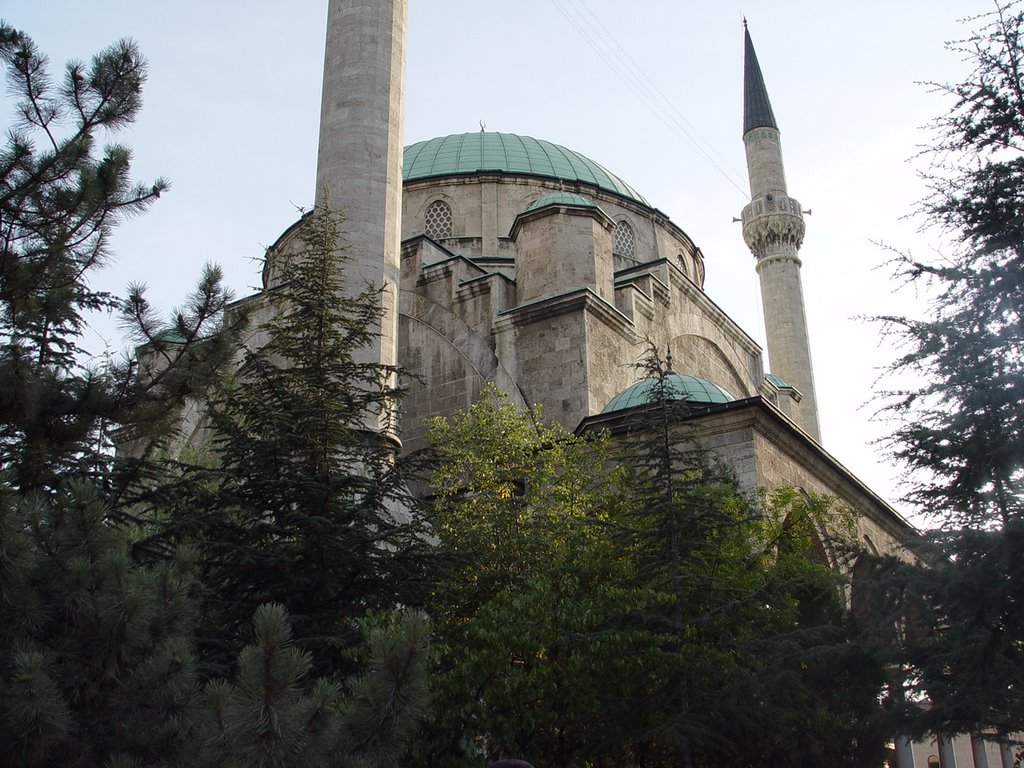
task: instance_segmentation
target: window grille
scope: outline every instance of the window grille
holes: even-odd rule
[[[453,216],[451,208],[448,204],[442,201],[436,201],[428,207],[425,217],[425,234],[432,239],[437,240],[453,237]]]
[[[621,221],[616,224],[613,236],[613,245],[612,250],[614,255],[631,260],[635,260],[634,254],[635,248],[635,240],[633,231],[629,224],[623,221]]]

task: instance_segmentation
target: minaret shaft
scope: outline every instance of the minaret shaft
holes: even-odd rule
[[[319,205],[327,194],[330,206],[344,212],[343,241],[349,260],[345,283],[352,295],[371,285],[381,290],[383,310],[380,335],[371,349],[365,349],[366,361],[393,366],[397,361],[397,317],[402,189],[402,138],[407,0],[330,0],[329,6],[320,127],[316,198]]]
[[[780,141],[779,130],[763,127],[752,131],[744,137],[749,184],[752,199],[769,194],[786,195],[787,188]]]
[[[820,436],[808,330],[800,274],[799,249],[803,240],[805,226],[800,204],[788,194],[779,133],[749,33],[745,31],[745,90],[744,141],[750,186],[751,200],[742,213],[744,239],[757,260],[770,365],[772,371],[801,393],[797,417],[798,424],[820,443]]]

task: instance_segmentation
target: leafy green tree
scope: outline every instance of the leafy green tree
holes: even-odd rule
[[[151,546],[190,542],[198,548],[206,591],[202,648],[220,674],[227,670],[247,640],[245,631],[257,606],[270,602],[287,607],[298,647],[312,655],[316,674],[348,673],[354,667],[344,654],[359,644],[359,621],[369,612],[422,603],[422,565],[428,546],[409,488],[409,463],[398,458],[395,444],[386,435],[366,430],[367,421],[386,421],[400,394],[394,383],[396,369],[360,360],[356,352],[374,342],[381,311],[378,290],[370,286],[354,297],[344,293],[345,256],[337,250],[342,215],[324,206],[304,218],[299,234],[302,247],[273,255],[280,286],[265,294],[272,317],[262,329],[266,344],[244,350],[238,375],[207,403],[209,465],[183,468],[177,483],[157,488],[153,501],[165,524]]]
[[[464,412],[432,424],[430,437],[438,453],[433,476],[435,494],[430,519],[440,561],[430,600],[434,624],[433,704],[419,743],[418,759],[431,764],[475,766],[485,759],[523,755],[552,766],[578,765],[578,759],[609,739],[606,730],[626,715],[616,685],[642,670],[624,634],[607,632],[614,614],[629,611],[625,594],[615,594],[613,574],[624,564],[601,532],[616,504],[615,471],[607,466],[607,445],[601,440],[574,438],[558,426],[542,423],[539,410],[520,409],[490,387]]]
[[[1024,346],[1024,80],[1021,42],[1022,15],[1017,2],[997,2],[994,11],[974,20],[980,28],[967,39],[949,47],[975,67],[964,83],[937,86],[953,98],[950,111],[935,122],[934,162],[926,179],[932,192],[922,206],[929,222],[945,231],[953,249],[934,263],[903,254],[897,262],[905,279],[928,288],[933,299],[926,317],[885,317],[905,351],[891,366],[897,374],[910,372],[922,383],[892,393],[888,411],[899,420],[892,438],[892,452],[908,466],[911,485],[908,497],[939,526],[934,536],[915,543],[923,568],[892,562],[879,570],[878,589],[893,598],[899,617],[885,616],[887,626],[896,626],[894,661],[905,669],[905,728],[915,734],[930,730],[957,734],[990,729],[1003,735],[1020,729],[1024,712],[1024,624],[1019,607],[1024,591],[1021,568],[1024,542],[1024,409]]]

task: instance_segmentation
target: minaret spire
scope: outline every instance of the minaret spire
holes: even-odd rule
[[[744,62],[744,134],[757,127],[766,127],[778,129],[749,31],[745,17],[744,20],[745,53]]]
[[[799,392],[801,396],[793,414],[798,424],[815,439],[820,441],[820,436],[809,341],[800,274],[801,263],[798,253],[803,240],[805,225],[800,205],[787,191],[779,131],[748,28],[744,19],[745,54],[744,65],[744,140],[752,201],[742,211],[743,237],[757,261],[771,370]]]

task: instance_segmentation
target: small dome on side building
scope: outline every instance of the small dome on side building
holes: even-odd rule
[[[731,402],[736,398],[719,386],[702,378],[690,375],[670,372],[666,376],[666,384],[668,391],[672,393],[673,399],[707,405]],[[646,378],[635,383],[617,395],[602,409],[601,413],[609,413],[651,403],[658,381],[654,378]]]

